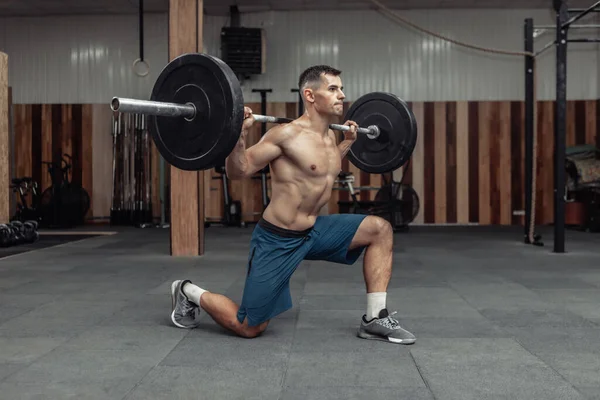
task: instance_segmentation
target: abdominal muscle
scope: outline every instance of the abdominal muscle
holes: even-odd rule
[[[326,171],[322,174],[318,174],[314,176],[301,170],[301,168],[292,164],[289,160],[281,159],[274,162],[271,167],[271,180],[272,194],[270,202],[263,214],[263,218],[269,222],[284,229],[297,230],[304,230],[313,226],[321,209],[330,199],[332,186],[338,171]]]

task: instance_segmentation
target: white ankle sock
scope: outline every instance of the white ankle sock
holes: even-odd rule
[[[200,299],[203,293],[207,292],[207,291],[189,282],[184,285],[182,289],[187,298],[192,302],[199,306],[200,306]]]
[[[366,317],[368,321],[374,318],[378,318],[379,314],[381,310],[386,308],[386,298],[387,292],[375,292],[371,293],[367,293],[367,308]]]

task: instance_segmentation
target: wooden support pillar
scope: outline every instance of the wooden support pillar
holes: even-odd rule
[[[192,256],[204,254],[204,171],[182,171],[170,165],[171,226],[171,256]],[[202,51],[203,11],[203,0],[170,0],[169,7],[169,61],[182,54]]]
[[[8,223],[10,218],[10,206],[9,171],[10,167],[9,156],[9,104],[8,81],[8,58],[7,54],[0,52],[0,189],[0,223]]]

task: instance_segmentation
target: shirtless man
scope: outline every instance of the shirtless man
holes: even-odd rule
[[[356,123],[350,120],[344,123],[352,128],[344,134],[344,139],[338,146],[334,132],[328,126],[342,116],[344,95],[339,70],[326,66],[313,66],[302,73],[298,81],[305,105],[305,114],[288,124],[277,125],[266,133],[258,143],[246,149],[246,136],[254,121],[252,110],[246,107],[241,135],[235,148],[226,160],[226,173],[230,179],[246,179],[269,164],[272,184],[272,198],[252,234],[245,286],[241,305],[220,294],[210,292],[193,284],[188,280],[176,280],[171,285],[172,305],[171,321],[180,328],[198,327],[200,310],[206,311],[216,323],[242,337],[251,338],[259,336],[268,326],[270,319],[292,308],[289,280],[302,260],[323,260],[344,264],[353,264],[365,250],[363,270],[367,295],[367,309],[360,322],[357,335],[362,338],[384,340],[392,343],[413,344],[416,338],[402,327],[386,308],[386,293],[392,270],[393,232],[390,224],[380,217],[355,214],[340,214],[320,216],[319,211],[329,201],[334,182],[341,168],[341,162],[356,139]]]

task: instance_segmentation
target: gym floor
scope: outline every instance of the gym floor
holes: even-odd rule
[[[546,247],[536,247],[520,244],[521,228],[480,228],[417,227],[395,236],[395,272],[388,293],[388,307],[417,338],[416,345],[404,346],[356,338],[355,332],[366,305],[361,265],[343,266],[320,262],[304,262],[291,281],[295,308],[272,321],[264,335],[256,339],[240,339],[219,328],[205,313],[203,325],[195,330],[181,330],[170,325],[170,282],[186,277],[204,288],[229,295],[238,302],[241,297],[251,228],[208,228],[205,257],[170,258],[168,229],[122,229],[118,234],[91,238],[0,259],[0,397],[7,399],[253,399],[458,399],[600,399],[600,235],[567,231],[567,254],[552,254],[552,228],[541,230]]]

